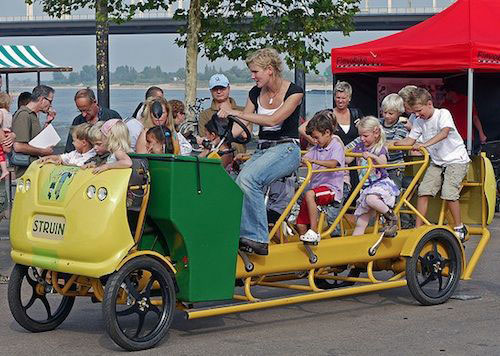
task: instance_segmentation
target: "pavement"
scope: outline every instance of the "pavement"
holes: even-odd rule
[[[407,288],[401,288],[355,296],[273,308],[251,312],[187,321],[180,312],[176,314],[168,336],[154,349],[136,353],[140,355],[157,355],[166,353],[180,355],[370,355],[500,355],[500,282],[498,278],[500,255],[500,214],[490,227],[492,238],[470,281],[461,281],[454,297],[444,304],[426,307],[419,305],[412,297]],[[121,349],[112,343],[105,333],[101,305],[92,303],[86,298],[78,298],[71,313],[65,322],[54,331],[35,334],[27,332],[17,324],[11,315],[7,303],[7,284],[0,285],[0,355],[98,354],[103,355],[122,353]],[[13,265],[9,255],[10,246],[8,240],[1,240],[0,245],[0,273],[8,275]],[[284,292],[260,287],[255,295],[279,295]],[[0,222],[0,236],[4,236],[8,229],[6,222]],[[468,241],[466,251],[470,254],[476,241]]]

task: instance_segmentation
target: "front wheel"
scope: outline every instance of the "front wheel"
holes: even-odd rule
[[[176,299],[173,280],[168,270],[158,260],[144,256],[132,259],[110,277],[106,284],[103,303],[102,305],[106,330],[115,343],[126,350],[133,351],[148,349],[156,345],[167,333],[173,318]]]
[[[10,310],[15,320],[25,329],[32,332],[43,332],[52,330],[59,326],[68,316],[74,304],[75,297],[69,296],[63,296],[53,291],[52,287],[47,281],[47,270],[42,270],[32,267],[16,264],[14,267],[9,280],[8,289],[8,302]]]
[[[407,259],[406,270],[406,276],[409,289],[414,298],[423,305],[434,305],[446,302],[454,292],[458,285],[461,274],[462,266],[462,255],[458,242],[451,232],[440,229],[436,229],[429,232],[422,237],[415,250],[413,256]]]

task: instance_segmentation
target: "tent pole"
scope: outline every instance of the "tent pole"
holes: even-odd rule
[[[37,85],[39,86],[41,83],[41,76],[40,72],[37,72]]]
[[[468,72],[468,82],[467,105],[467,150],[470,155],[472,152],[472,124],[473,102],[473,69],[469,67]]]
[[[6,85],[6,93],[9,93],[9,73],[6,73],[5,77]]]

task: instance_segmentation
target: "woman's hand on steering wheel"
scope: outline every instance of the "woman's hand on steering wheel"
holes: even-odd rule
[[[225,135],[228,141],[233,142],[240,144],[246,144],[250,142],[252,138],[252,136],[250,131],[246,125],[237,117],[235,116],[229,115],[227,116],[228,124],[227,131]],[[237,137],[233,137],[232,133],[232,129],[235,122],[238,126],[240,126],[243,131],[243,134]]]

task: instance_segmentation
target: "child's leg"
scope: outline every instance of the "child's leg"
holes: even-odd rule
[[[370,219],[374,212],[373,210],[372,210],[367,213],[360,215],[357,219],[355,228],[353,232],[353,236],[363,235],[368,224]]]
[[[417,202],[417,209],[420,214],[425,217],[428,208],[428,204],[429,196],[419,196]],[[416,226],[417,228],[423,225],[423,223],[422,219],[418,216],[416,218]]]
[[[1,171],[0,180],[2,180],[3,179],[9,175],[9,171],[8,170],[6,161],[1,161],[0,163]]]
[[[305,193],[304,200],[305,200],[307,205],[307,209],[309,216],[310,226],[313,231],[317,232],[318,230],[318,213],[316,201],[316,194],[314,190],[310,190]]]
[[[461,214],[459,202],[460,201],[457,200],[453,201],[447,201],[447,204],[450,211],[452,215],[455,225],[456,226],[461,226],[462,224]]]
[[[462,182],[466,175],[468,170],[469,164],[451,164],[445,168],[444,174],[444,178],[441,193],[441,198],[447,201],[447,203],[454,220],[455,226],[462,226],[462,222],[459,201],[460,195],[460,191],[462,186]]]
[[[310,222],[308,210],[308,205],[305,196],[304,196],[300,205],[300,210],[298,215],[296,219],[296,227],[299,234],[302,235],[306,233]],[[306,192],[306,194],[309,192],[314,192],[311,190]]]
[[[376,211],[382,214],[386,213],[390,210],[388,206],[381,200],[379,196],[371,194],[366,196],[366,202],[368,206],[369,206]]]

